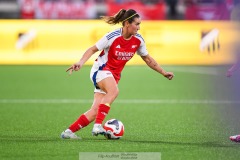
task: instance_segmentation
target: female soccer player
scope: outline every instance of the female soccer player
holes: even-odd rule
[[[94,98],[93,103],[90,109],[79,117],[74,123],[69,126],[69,128],[62,132],[61,137],[65,139],[78,139],[79,137],[74,133],[82,128],[87,126],[90,123],[95,120],[95,123],[92,130],[92,135],[96,136],[99,134],[105,135],[105,131],[102,126],[102,123],[109,111],[111,105],[118,95],[119,91],[118,86],[118,82],[121,76],[121,72],[128,61],[134,56],[135,52],[140,55],[144,62],[152,69],[161,74],[168,79],[171,80],[174,76],[172,72],[167,72],[157,64],[157,63],[148,53],[143,39],[140,34],[137,33],[140,28],[141,20],[139,15],[136,11],[131,9],[127,10],[121,9],[118,13],[113,16],[105,16],[101,18],[107,23],[114,25],[118,23],[122,23],[122,28],[120,28],[104,35],[95,45],[86,50],[81,59],[66,70],[70,75],[74,71],[80,70],[87,60],[97,51],[102,51],[94,63],[91,70],[90,75],[92,81],[95,87],[94,94]]]
[[[230,77],[234,74],[232,73],[240,69],[240,49],[239,44],[240,43],[236,44],[237,52],[237,57],[236,55],[237,62],[231,66],[231,68],[227,71],[226,76],[229,77]],[[231,20],[240,22],[240,1],[238,0],[236,2],[235,0],[235,5],[233,9],[232,8],[231,16]],[[239,142],[240,144],[240,134],[238,135],[230,136],[230,140],[235,142]]]
[[[233,74],[235,72],[239,70],[240,70],[240,51],[239,53],[240,49],[239,48],[238,53],[239,51],[237,58],[237,62],[231,66],[230,70],[229,68],[226,74],[227,77],[231,77]],[[230,140],[236,142],[240,142],[240,134],[238,135],[230,136]]]

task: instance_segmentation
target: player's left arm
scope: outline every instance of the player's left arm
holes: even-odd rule
[[[170,80],[174,77],[174,74],[171,72],[166,72],[153,58],[148,54],[145,56],[141,56],[141,57],[150,68],[161,74],[165,77]]]

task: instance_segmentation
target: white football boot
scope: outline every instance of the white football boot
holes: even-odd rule
[[[98,136],[98,134],[105,135],[106,131],[105,130],[102,126],[101,124],[94,124],[92,131],[92,135],[94,136]]]
[[[76,134],[71,131],[71,130],[68,129],[64,131],[61,133],[61,138],[66,139],[82,139],[76,135]]]

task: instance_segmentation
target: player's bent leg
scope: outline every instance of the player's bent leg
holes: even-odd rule
[[[92,122],[93,121],[97,118],[96,117],[100,103],[101,103],[102,99],[105,95],[106,94],[96,92],[94,95],[94,101],[92,106],[91,109],[86,112],[85,115],[89,120],[90,121]],[[101,125],[94,125],[92,133],[92,135],[97,136],[99,134],[105,134],[105,130],[103,129]]]
[[[106,93],[102,98],[102,100],[98,108],[98,112],[96,116],[96,120],[92,130],[92,134],[93,136],[97,136],[98,134],[102,134],[102,135],[106,134],[106,132],[104,128],[102,127],[102,123],[105,118],[109,112],[111,103],[115,100],[118,94],[118,89],[117,84],[114,78],[112,77],[108,77],[98,82],[98,86]]]
[[[233,135],[235,136],[230,136],[230,140],[234,142],[240,142],[240,135]]]
[[[64,139],[81,139],[81,138],[77,136],[74,132],[75,132],[82,128],[87,126],[90,123],[95,120],[96,115],[98,110],[98,107],[101,101],[102,101],[102,97],[106,94],[99,93],[95,93],[94,96],[94,100],[92,106],[88,111],[81,115],[79,119],[70,126],[69,128],[62,132],[60,137]]]
[[[101,103],[102,99],[105,94],[101,93],[95,93],[94,96],[94,100],[92,106],[88,111],[84,113],[86,117],[87,117],[90,122],[94,121],[96,117],[100,103]]]
[[[97,83],[98,85],[101,89],[102,90],[106,93],[102,99],[101,104],[107,104],[111,105],[113,102],[117,97],[119,93],[118,85],[117,84],[114,78],[112,77],[108,77],[106,78],[101,81]]]

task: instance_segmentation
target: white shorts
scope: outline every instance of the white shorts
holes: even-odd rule
[[[108,77],[113,77],[112,73],[109,71],[103,70],[99,70],[94,72],[91,71],[90,76],[90,78],[94,85],[95,86],[94,93],[96,92],[106,94],[106,93],[97,86],[97,83],[104,79]]]

